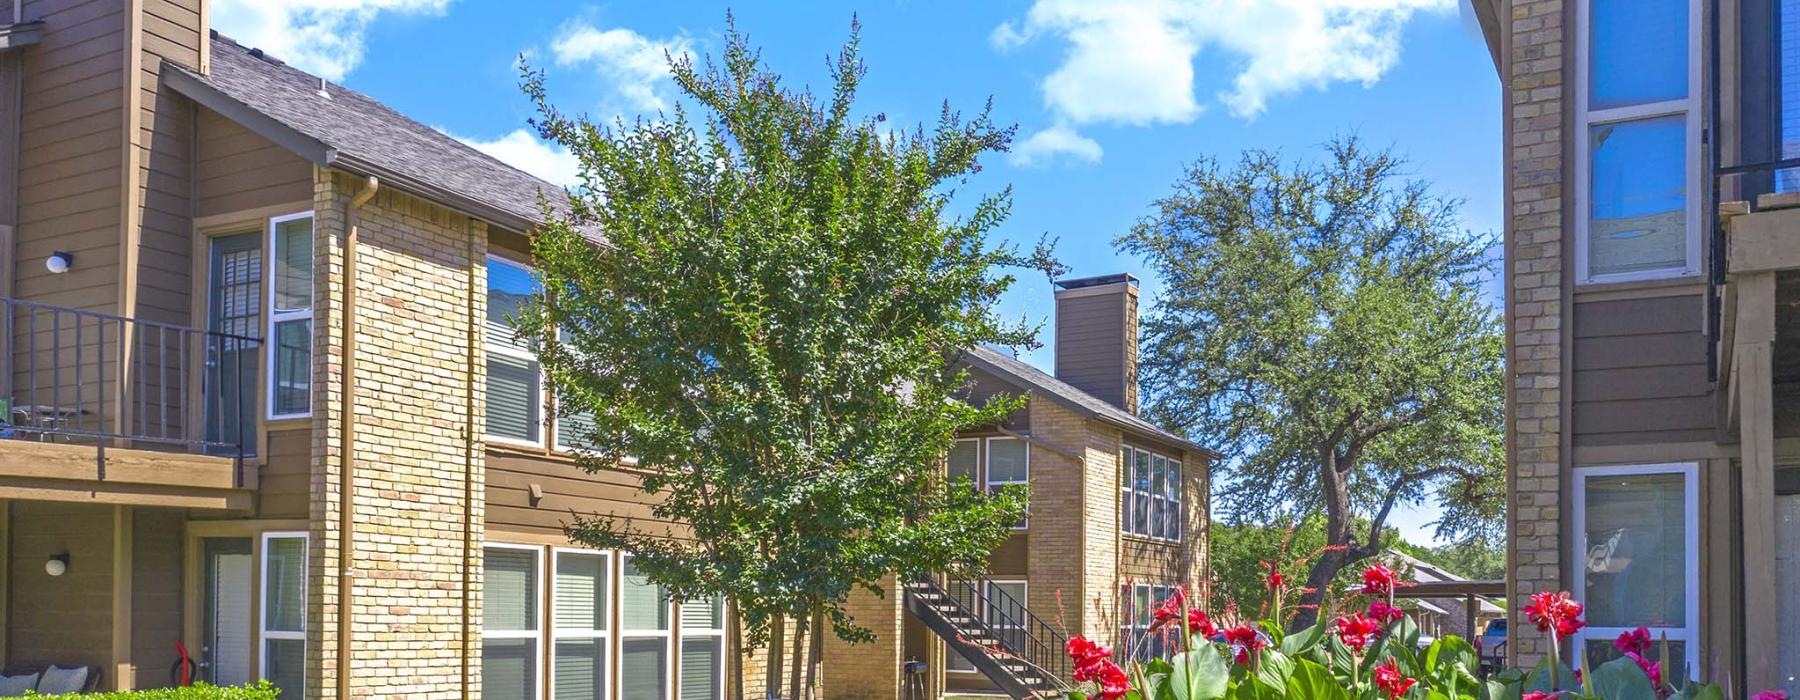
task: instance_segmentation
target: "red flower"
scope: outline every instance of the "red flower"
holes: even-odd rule
[[[1107,660],[1099,670],[1099,676],[1095,679],[1100,689],[1100,699],[1105,700],[1117,700],[1127,695],[1130,689],[1128,675],[1116,664]]]
[[[1396,572],[1383,564],[1377,563],[1363,572],[1364,591],[1371,594],[1380,595],[1385,595],[1393,591],[1396,579]]]
[[[1553,700],[1557,697],[1557,693],[1550,693],[1542,691],[1533,690],[1524,694],[1521,700]]]
[[[1655,689],[1661,694],[1662,685],[1661,666],[1660,662],[1651,662],[1638,652],[1628,650],[1623,652],[1623,656],[1632,659],[1646,675]]]
[[[1209,639],[1217,635],[1218,631],[1204,611],[1196,608],[1188,611],[1187,620],[1187,626],[1190,634],[1197,634]]]
[[[1266,644],[1258,631],[1250,625],[1242,625],[1222,630],[1225,642],[1236,649],[1235,659],[1239,665],[1248,664],[1253,653],[1263,648]]]
[[[1084,670],[1089,669],[1101,662],[1109,660],[1113,653],[1111,649],[1106,645],[1094,642],[1081,635],[1077,635],[1068,639],[1065,645],[1065,651],[1072,660],[1076,669],[1076,681],[1088,680],[1082,677]]]
[[[1285,580],[1285,579],[1273,562],[1263,562],[1262,566],[1269,572],[1266,578],[1266,585],[1271,590],[1280,590]]]
[[[1376,668],[1374,674],[1375,685],[1379,688],[1390,698],[1396,699],[1406,694],[1415,683],[1415,679],[1405,677],[1400,671],[1394,661],[1390,659],[1388,662]]]
[[[1342,642],[1359,653],[1363,652],[1371,641],[1382,632],[1382,624],[1374,619],[1358,614],[1354,614],[1336,620],[1337,634]]]
[[[1522,608],[1528,618],[1542,632],[1555,632],[1559,638],[1566,638],[1587,625],[1580,618],[1584,608],[1581,603],[1571,599],[1567,592],[1552,592],[1546,591],[1530,595],[1528,603]]]
[[[1159,606],[1153,612],[1153,621],[1149,629],[1153,631],[1172,621],[1180,618],[1184,599],[1184,591],[1180,588],[1176,588],[1170,596]]]
[[[1403,610],[1397,607],[1393,606],[1382,600],[1376,600],[1371,602],[1367,616],[1385,625],[1391,624],[1404,618],[1405,614]]]
[[[1621,633],[1614,641],[1615,648],[1622,653],[1644,654],[1651,648],[1651,640],[1649,632],[1646,627],[1641,626],[1633,630]]]
[[[1752,700],[1789,700],[1789,695],[1785,690],[1775,689],[1762,691],[1753,696]]]

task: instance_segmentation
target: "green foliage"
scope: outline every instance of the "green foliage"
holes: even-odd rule
[[[934,128],[895,132],[882,116],[858,117],[853,102],[865,68],[858,58],[856,30],[833,64],[833,84],[824,98],[785,86],[733,26],[720,62],[674,58],[670,67],[684,105],[655,120],[597,125],[552,107],[540,74],[527,71],[524,86],[539,108],[538,131],[580,158],[583,185],[564,214],[535,234],[531,245],[546,294],[518,323],[539,349],[563,414],[591,417],[582,465],[591,471],[618,469],[630,457],[653,506],[654,523],[584,517],[569,532],[584,545],[627,550],[647,576],[682,597],[720,594],[732,601],[751,645],[764,644],[780,619],[822,620],[845,640],[870,638],[841,608],[853,588],[878,592],[883,577],[980,566],[1023,513],[1023,492],[988,493],[943,482],[940,468],[957,432],[996,422],[1023,405],[1017,396],[968,402],[968,377],[954,361],[975,344],[1028,345],[1036,328],[996,318],[993,305],[1014,280],[1003,268],[1051,269],[1046,245],[1026,254],[988,239],[1010,210],[1008,191],[981,197],[960,216],[948,214],[951,198],[980,169],[980,157],[1006,148],[1012,135],[982,112],[967,120],[946,107]],[[605,245],[592,245],[586,231],[602,232]],[[684,540],[660,523],[681,523]]]
[[[51,699],[90,700],[276,700],[280,692],[265,679],[254,685],[236,686],[214,686],[199,682],[192,686],[122,691],[44,695],[29,692],[27,697]]]
[[[1249,152],[1231,169],[1210,158],[1195,162],[1149,215],[1118,241],[1126,251],[1143,256],[1165,287],[1145,323],[1140,369],[1153,418],[1203,438],[1235,458],[1215,467],[1215,505],[1230,522],[1291,522],[1297,515],[1324,514],[1327,543],[1345,547],[1317,559],[1306,585],[1319,589],[1349,563],[1379,552],[1387,516],[1395,505],[1435,498],[1445,511],[1438,532],[1449,537],[1492,536],[1498,532],[1503,507],[1502,402],[1502,329],[1499,317],[1481,297],[1481,284],[1488,275],[1487,242],[1461,230],[1457,202],[1435,195],[1427,183],[1404,180],[1405,164],[1389,152],[1370,152],[1353,138],[1328,145],[1319,164],[1286,165],[1272,152]],[[1359,517],[1367,522],[1366,536],[1353,528]]]
[[[1504,548],[1497,543],[1479,539],[1454,542],[1433,546],[1418,545],[1396,537],[1387,546],[1466,578],[1490,580],[1505,578],[1506,570]]]

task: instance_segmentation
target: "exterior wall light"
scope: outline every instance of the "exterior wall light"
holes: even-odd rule
[[[71,267],[74,256],[70,253],[62,251],[55,251],[45,260],[45,265],[48,271],[54,274],[59,274],[65,272]]]
[[[62,576],[67,570],[70,558],[67,552],[59,554],[53,555],[49,557],[45,564],[45,571],[49,576],[56,577]]]

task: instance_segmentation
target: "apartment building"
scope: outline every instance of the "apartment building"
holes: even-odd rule
[[[1800,587],[1792,584],[1800,550],[1800,369],[1795,296],[1800,234],[1794,175],[1800,140],[1800,5],[1788,0],[1475,0],[1503,87],[1506,199],[1505,265],[1508,327],[1509,595],[1514,616],[1530,592],[1566,588],[1586,603],[1588,624],[1571,647],[1597,663],[1613,655],[1611,637],[1640,625],[1669,640],[1668,666],[1751,693],[1772,687],[1800,694]],[[1510,654],[1528,664],[1549,653],[1548,643],[1514,618]]]
[[[0,499],[0,676],[57,666],[86,668],[100,688],[158,687],[189,677],[227,685],[268,677],[290,698],[719,698],[739,663],[748,694],[762,694],[761,656],[730,649],[721,600],[673,600],[638,573],[627,555],[576,547],[562,530],[572,513],[649,518],[630,470],[588,475],[570,459],[580,418],[558,418],[537,361],[504,321],[534,289],[527,243],[546,184],[356,93],[209,31],[206,0],[21,0],[0,8]],[[1208,452],[1135,416],[1136,283],[1124,277],[1066,282],[1059,293],[1057,377],[981,348],[968,355],[982,391],[1030,391],[1031,405],[1008,422],[960,441],[949,467],[983,485],[1030,482],[1036,503],[985,579],[908,582],[853,604],[890,632],[872,647],[833,649],[827,674],[833,697],[898,694],[907,659],[960,657],[934,664],[933,688],[998,686],[1032,694],[1004,658],[1044,658],[1043,641],[1072,630],[1105,637],[1132,626],[1111,616],[1122,583],[1145,600],[1203,566]]]

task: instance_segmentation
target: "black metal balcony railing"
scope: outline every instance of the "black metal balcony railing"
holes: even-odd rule
[[[1067,679],[1073,670],[1065,649],[1066,639],[1056,628],[1033,613],[1026,605],[987,580],[946,576],[944,586],[952,598],[976,609],[969,611],[985,622],[1004,650],[1051,679]]]
[[[108,446],[186,451],[240,458],[253,453],[261,339],[2,297],[0,299],[0,438],[95,445],[102,455]]]

